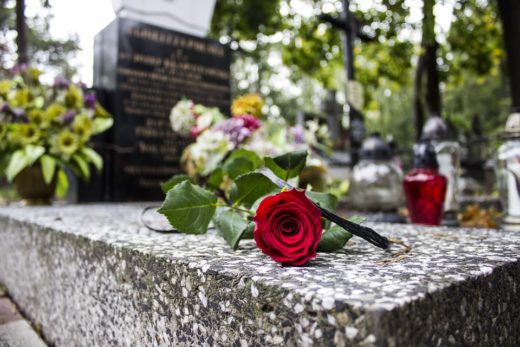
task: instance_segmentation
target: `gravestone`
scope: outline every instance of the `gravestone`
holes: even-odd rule
[[[100,101],[114,116],[114,128],[99,140],[98,149],[103,153],[105,160],[104,173],[79,189],[78,201],[139,201],[162,200],[164,196],[160,189],[159,183],[182,171],[180,167],[180,156],[190,140],[174,133],[170,125],[169,116],[171,108],[184,97],[207,106],[216,106],[225,114],[229,112],[230,102],[229,68],[230,64],[230,49],[210,39],[201,38],[146,24],[127,18],[118,17],[95,37],[94,86],[100,96]]]
[[[318,253],[318,257],[303,267],[282,267],[261,252],[253,240],[242,240],[236,252],[213,230],[204,235],[152,232],[139,221],[143,204],[92,204],[29,208],[10,206],[0,209],[0,280],[7,288],[12,299],[30,320],[39,328],[51,346],[269,346],[400,346],[518,346],[520,339],[520,233],[501,230],[448,228],[411,225],[369,224],[379,233],[411,245],[411,253],[402,254],[403,248],[393,246],[385,252],[356,237],[349,240],[345,248],[333,253]],[[145,219],[154,226],[162,226],[168,221],[160,214],[149,214]]]

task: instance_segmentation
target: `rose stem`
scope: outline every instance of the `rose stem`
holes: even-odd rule
[[[383,249],[387,249],[390,243],[387,238],[379,234],[372,229],[349,221],[321,207],[317,204],[314,204],[319,208],[321,212],[323,217],[333,222],[339,226],[355,235],[364,239],[374,245]]]

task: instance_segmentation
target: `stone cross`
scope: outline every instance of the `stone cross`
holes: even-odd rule
[[[353,52],[353,39],[358,38],[365,42],[373,39],[360,31],[361,25],[349,9],[350,0],[343,0],[343,11],[337,18],[327,14],[321,14],[318,18],[323,21],[330,23],[334,27],[341,31],[341,35],[344,54],[343,55],[343,59],[345,67],[347,79],[347,90],[352,85],[355,80],[355,71],[353,61],[354,57]],[[350,138],[350,147],[353,165],[357,162],[359,147],[360,149],[363,139],[355,135],[359,133],[361,134],[365,131],[351,131]],[[351,127],[354,120],[356,124],[363,123],[363,114],[349,101],[349,112]]]

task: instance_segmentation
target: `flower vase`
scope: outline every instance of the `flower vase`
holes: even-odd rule
[[[21,171],[16,177],[14,181],[16,191],[21,198],[29,205],[50,205],[56,189],[56,174],[53,178],[49,185],[45,182],[42,169],[40,165],[33,165]]]

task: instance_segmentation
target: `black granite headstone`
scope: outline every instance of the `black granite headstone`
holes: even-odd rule
[[[180,171],[180,157],[189,140],[174,133],[170,125],[169,116],[171,108],[184,97],[207,106],[217,106],[225,114],[229,113],[230,101],[229,68],[230,64],[230,52],[228,48],[215,41],[184,34],[123,18],[117,18],[95,37],[94,86],[101,96],[101,101],[114,116],[114,128],[98,142],[96,147],[105,155],[105,168],[101,177],[94,177],[91,184],[81,186],[78,193],[78,201],[133,201],[160,200],[164,197],[158,184]]]

